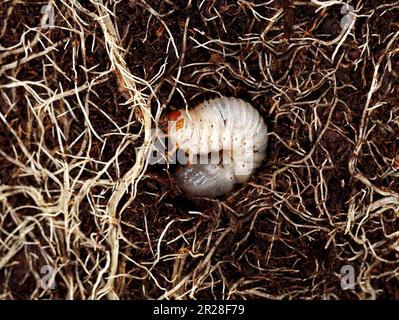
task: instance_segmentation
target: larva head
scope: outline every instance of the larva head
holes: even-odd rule
[[[175,127],[175,130],[179,130],[183,125],[184,127],[184,119],[182,115],[181,111],[177,110],[176,111],[172,111],[163,115],[160,120],[160,128],[166,133],[167,133],[169,128]]]

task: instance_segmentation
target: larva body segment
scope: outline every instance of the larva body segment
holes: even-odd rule
[[[220,196],[229,192],[233,189],[233,187],[236,182],[234,175],[232,166],[225,166],[218,164],[197,164],[186,167],[180,167],[175,174],[175,178],[180,187],[184,190],[185,194],[190,197],[198,196],[215,197]]]
[[[265,156],[267,143],[267,126],[257,110],[248,103],[240,99],[224,97],[206,101],[191,110],[179,110],[179,117],[171,123],[168,129],[168,136],[172,143],[189,155],[191,166],[179,168],[176,174],[176,179],[181,188],[190,196],[219,196],[232,190],[234,184],[246,182],[250,177],[254,169],[260,166]],[[219,154],[223,151],[223,156],[218,164],[201,163],[196,165],[193,161],[200,155]]]

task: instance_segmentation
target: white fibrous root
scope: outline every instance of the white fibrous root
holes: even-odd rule
[[[224,97],[206,101],[191,110],[179,110],[171,112],[167,115],[169,144],[171,143],[188,157],[188,164],[178,169],[175,176],[178,186],[190,197],[198,196],[215,197],[223,195],[231,191],[236,183],[244,183],[250,178],[254,170],[260,166],[266,154],[267,140],[267,126],[257,110],[248,103],[240,99]]]

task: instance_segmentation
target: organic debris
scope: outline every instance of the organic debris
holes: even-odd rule
[[[263,1],[103,0],[17,1],[1,1],[0,13],[0,299],[286,299],[399,299],[399,4],[394,0],[372,1]],[[147,164],[156,136],[155,128],[162,113],[179,108],[192,108],[202,101],[219,96],[233,96],[250,102],[264,117],[270,130],[266,160],[248,183],[235,188],[233,193],[223,198],[187,200],[176,186],[171,174],[175,168],[164,164]]]

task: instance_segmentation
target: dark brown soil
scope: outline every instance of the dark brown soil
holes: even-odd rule
[[[151,107],[154,115],[159,104],[166,104],[166,110],[185,107],[185,99],[190,107],[218,95],[239,97],[252,103],[264,117],[270,130],[267,158],[248,184],[237,186],[233,193],[220,199],[187,200],[174,183],[171,172],[165,165],[151,165],[138,185],[136,198],[120,216],[122,236],[119,272],[126,276],[117,291],[121,299],[158,298],[189,274],[189,281],[171,299],[188,292],[183,298],[210,299],[276,298],[289,299],[399,299],[399,215],[399,197],[396,204],[381,205],[382,200],[399,194],[399,40],[393,36],[399,31],[399,6],[383,6],[391,1],[351,1],[354,8],[362,7],[354,29],[330,60],[338,44],[324,45],[314,40],[332,41],[341,33],[341,6],[337,5],[315,12],[316,6],[294,4],[290,1],[274,1],[268,5],[261,5],[262,1],[250,1],[252,8],[241,1],[143,1],[129,0],[116,5],[116,21],[122,40],[120,45],[128,50],[125,59],[132,74],[151,83],[165,63],[165,70],[155,84]],[[35,298],[35,271],[46,259],[38,248],[47,244],[38,230],[36,240],[17,254],[0,271],[0,295],[8,299]],[[100,137],[116,130],[100,109],[122,128],[127,123],[130,112],[118,90],[116,80],[113,74],[109,80],[97,86],[90,100],[100,108],[90,107],[90,120]],[[43,67],[41,60],[33,60],[21,67],[16,76],[24,81],[40,81],[45,73],[51,87],[61,83],[67,90],[73,87],[66,77],[81,85],[87,81],[83,72],[75,75],[72,68],[72,46],[52,53],[52,57],[66,73],[64,77]],[[3,86],[0,90],[0,111],[31,153],[37,151],[35,128],[25,128],[30,113],[22,88],[15,91],[16,107],[9,111],[5,100],[12,92]],[[4,156],[22,152],[14,147],[18,142],[7,125],[0,121],[0,184],[13,186],[24,185],[40,188],[42,180],[20,174],[18,167]],[[17,44],[26,26],[39,25],[42,1],[17,4],[8,22],[7,31],[0,40],[2,48]],[[28,206],[17,214],[23,216],[38,216],[40,211],[31,199],[23,194],[7,197],[2,206],[4,219],[0,219],[0,258],[9,251],[3,244],[8,234],[18,223],[5,212],[11,207]],[[85,281],[84,288],[90,293],[96,280],[88,271],[95,263],[87,258],[93,255],[93,249],[80,244],[74,256],[65,254],[59,261],[61,270],[72,277],[77,270]],[[87,57],[80,56],[77,64],[85,63],[87,69],[99,64],[99,71],[108,69],[110,62],[99,25],[86,16],[87,29],[97,36],[92,49],[93,37],[86,38]],[[111,166],[103,178],[118,180],[135,164],[135,148],[142,143],[141,137],[125,149],[117,166]],[[105,145],[93,136],[90,157],[103,162],[111,160],[123,137],[111,134]],[[88,237],[99,237],[91,203],[85,198],[79,206],[80,231]],[[342,290],[340,269],[345,265],[353,265],[357,284],[353,290]],[[70,143],[80,136],[84,113],[77,108],[66,141]],[[58,146],[50,116],[44,120],[46,145],[56,154]],[[67,38],[78,43],[82,40],[67,31],[53,30],[45,34],[54,42]],[[62,279],[57,277],[57,288],[41,297],[65,298],[68,290]],[[97,161],[91,161],[80,179],[91,179],[102,167]],[[379,88],[368,98],[377,63]],[[186,258],[181,271],[174,280],[174,267],[179,256]],[[259,16],[272,18],[281,8],[281,15],[267,33],[268,21]],[[0,67],[23,57],[22,53],[0,60]],[[214,247],[207,270],[197,269]],[[6,17],[10,2],[0,4],[0,17]],[[9,83],[10,71],[0,75],[0,86]],[[81,144],[77,143],[67,151],[71,155],[79,153]],[[100,204],[106,205],[111,191],[101,194]],[[137,123],[131,126],[131,133],[139,133],[141,126]],[[77,267],[78,261],[87,259],[86,270]],[[78,105],[77,96],[68,99],[71,105]],[[130,197],[128,193],[122,200],[120,210]],[[51,235],[50,226],[43,226],[47,235]],[[150,14],[149,6],[158,13],[158,17]],[[100,194],[102,190],[93,188],[91,194]],[[80,1],[85,8],[92,9],[86,1]],[[355,172],[349,165],[355,158]],[[28,161],[21,153],[20,162]],[[193,297],[188,293],[195,286]]]

